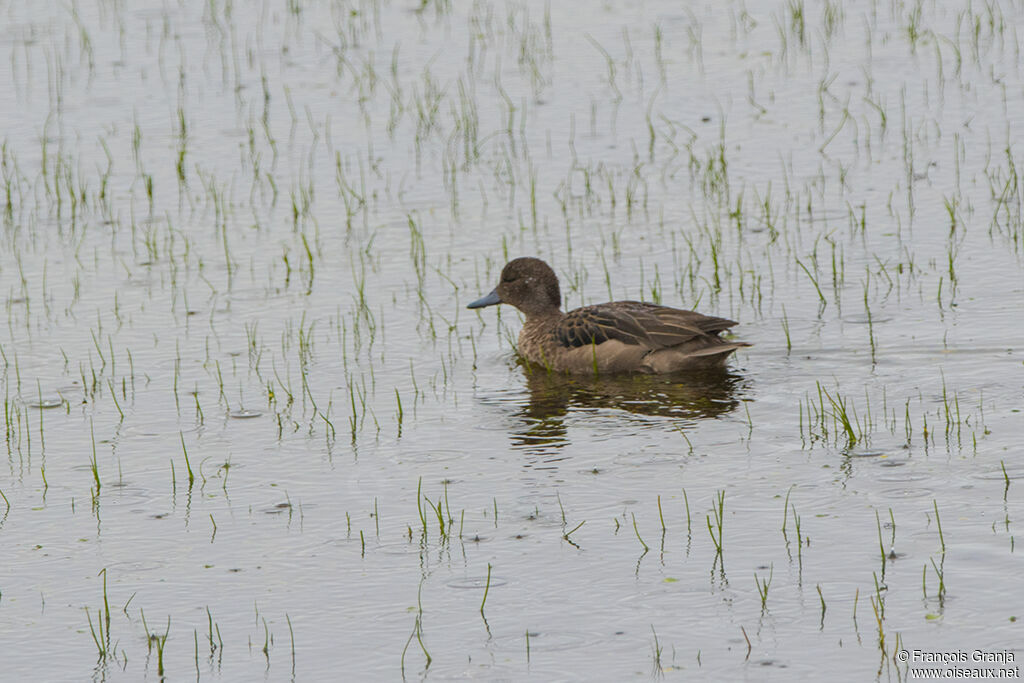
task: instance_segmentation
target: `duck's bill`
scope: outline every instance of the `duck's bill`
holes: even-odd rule
[[[480,308],[498,304],[500,304],[501,300],[496,290],[483,297],[468,304],[467,308],[472,309]]]

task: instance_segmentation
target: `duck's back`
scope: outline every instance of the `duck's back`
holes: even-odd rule
[[[689,369],[720,367],[731,352],[749,344],[728,342],[718,337],[719,333],[735,325],[734,321],[644,302],[619,301],[581,307],[562,316],[546,331],[550,336],[543,345],[534,343],[521,344],[521,351],[530,359],[557,370],[581,374],[595,371],[599,373],[622,372],[666,373]],[[524,337],[530,337],[536,342],[540,329],[528,331],[524,328]],[[542,345],[541,358],[533,357]]]

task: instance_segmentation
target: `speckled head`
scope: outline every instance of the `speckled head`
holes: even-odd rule
[[[502,303],[513,305],[528,316],[550,314],[559,312],[561,304],[560,290],[557,276],[548,264],[539,259],[531,257],[519,257],[506,264],[502,271],[500,284],[489,294],[469,304],[468,308],[479,308]]]

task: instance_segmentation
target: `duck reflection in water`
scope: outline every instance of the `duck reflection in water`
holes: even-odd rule
[[[641,417],[668,418],[691,421],[722,416],[736,409],[741,402],[737,395],[748,389],[746,378],[725,370],[693,371],[681,376],[650,375],[574,376],[550,372],[523,364],[527,380],[528,402],[514,415],[520,424],[510,430],[513,446],[536,451],[549,451],[570,444],[566,420],[571,412],[592,412],[613,409]],[[628,429],[631,424],[641,430],[643,421],[629,421],[625,416],[623,429]]]

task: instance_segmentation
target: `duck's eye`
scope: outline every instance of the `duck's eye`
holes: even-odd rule
[[[508,283],[512,282],[518,279],[515,275],[507,274],[502,276],[502,282],[507,283]]]

